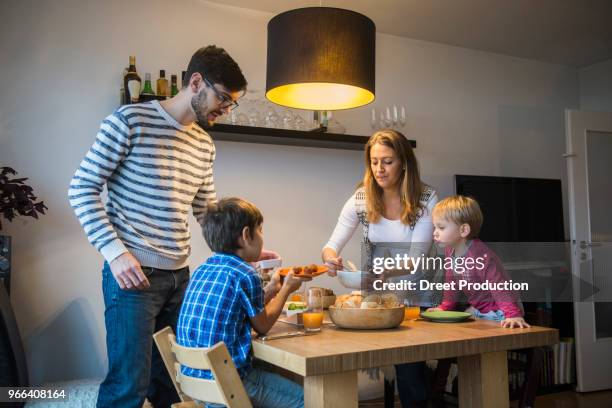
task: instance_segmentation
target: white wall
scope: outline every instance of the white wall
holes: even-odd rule
[[[12,300],[26,346],[33,383],[103,375],[106,369],[100,268],[103,259],[88,244],[68,204],[66,194],[70,178],[94,138],[99,122],[117,106],[121,73],[129,55],[136,55],[139,72],[181,72],[195,49],[212,42],[225,47],[240,64],[253,90],[265,88],[266,24],[271,15],[194,0],[171,2],[158,0],[106,1],[61,0],[45,2],[25,0],[4,5],[0,37],[1,74],[0,79],[0,164],[13,166],[28,178],[49,208],[49,214],[36,222],[14,222],[7,230],[14,238],[14,274]],[[417,153],[425,181],[436,187],[443,197],[453,192],[453,174],[466,174],[566,178],[561,154],[564,150],[563,108],[578,106],[578,73],[575,69],[379,34],[377,42],[377,106],[403,102],[408,108],[407,136],[418,141]],[[240,195],[255,202],[264,212],[266,247],[280,251],[288,264],[315,262],[334,225],[339,210],[361,176],[363,166],[361,152],[219,142],[215,176],[219,195]],[[369,107],[336,114],[349,133],[369,135]],[[192,266],[199,264],[209,253],[194,224]],[[357,240],[347,249],[347,257],[359,259]],[[317,284],[337,285],[325,276]]]
[[[601,111],[612,112],[612,59],[606,61],[591,65],[583,68],[579,70],[580,93],[580,109],[588,111]]]

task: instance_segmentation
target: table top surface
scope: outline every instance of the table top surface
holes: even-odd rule
[[[254,338],[253,349],[255,357],[301,375],[315,375],[402,363],[477,354],[547,345],[558,343],[558,330],[550,328],[533,326],[528,329],[514,329],[502,328],[499,322],[478,319],[460,323],[434,323],[420,319],[415,321],[404,321],[398,328],[383,330],[350,330],[338,328],[334,325],[324,325],[322,331],[314,335],[264,341]],[[287,323],[277,322],[268,334],[296,331],[296,327]]]

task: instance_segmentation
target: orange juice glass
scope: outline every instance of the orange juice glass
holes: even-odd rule
[[[308,291],[307,307],[307,311],[303,313],[303,321],[304,327],[307,332],[316,332],[321,330],[322,323],[323,319],[323,315],[322,294],[321,290],[317,288],[310,288]]]
[[[405,306],[404,320],[416,320],[420,315],[420,307],[418,306]]]
[[[302,313],[303,320],[303,324],[306,331],[311,332],[316,332],[321,330],[324,315],[323,312],[307,312]]]

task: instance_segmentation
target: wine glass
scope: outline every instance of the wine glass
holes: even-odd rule
[[[385,109],[385,123],[386,127],[391,127],[393,124],[390,108],[387,106]]]
[[[284,111],[282,115],[282,128],[290,130],[294,128],[294,121],[293,116],[290,110],[288,109],[284,109]]]
[[[267,128],[278,128],[279,126],[279,117],[272,105],[269,105],[266,114],[265,120],[265,124]]]
[[[306,130],[306,122],[303,118],[299,113],[295,113],[294,122],[295,126],[294,124],[296,130],[300,130],[302,131]]]
[[[406,124],[406,109],[404,105],[402,105],[400,110],[399,121],[400,126],[404,127]]]
[[[377,130],[378,126],[378,124],[376,108],[373,107],[371,110],[370,124],[372,129],[375,130]]]
[[[399,121],[398,114],[398,109],[396,105],[393,105],[392,110],[392,117],[393,125],[396,127]]]
[[[247,114],[249,121],[250,126],[252,126],[256,127],[261,125],[261,116],[259,111],[258,111],[255,103],[253,103],[249,109],[247,113]]]
[[[235,124],[242,126],[248,126],[249,124],[249,117],[244,113],[239,113],[237,116],[237,123]]]

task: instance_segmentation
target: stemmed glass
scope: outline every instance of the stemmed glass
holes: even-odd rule
[[[268,107],[266,114],[265,120],[265,124],[267,128],[278,128],[279,126],[279,117],[275,110],[271,104],[269,104]]]
[[[402,105],[400,109],[399,123],[401,127],[404,127],[406,124],[406,109],[404,105]]]
[[[378,129],[378,125],[377,114],[376,108],[372,108],[371,111],[370,125],[373,130],[377,130]]]

